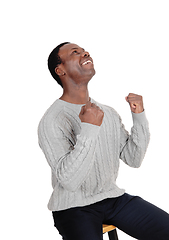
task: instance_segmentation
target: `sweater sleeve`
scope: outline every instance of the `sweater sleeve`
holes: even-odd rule
[[[149,143],[150,137],[148,122],[145,115],[145,111],[143,112],[138,114],[132,113],[133,122],[133,126],[131,130],[131,135],[126,131],[123,124],[121,124],[120,141],[120,158],[128,165],[136,168],[140,167],[143,160]]]
[[[46,157],[49,164],[58,181],[62,187],[69,191],[75,192],[81,185],[88,175],[93,165],[93,157],[95,150],[97,138],[100,128],[99,126],[94,125],[86,123],[81,123],[81,131],[79,135],[77,135],[77,140],[75,145],[73,146],[64,134],[59,128],[52,130],[51,126],[47,128],[42,120],[39,126],[38,132],[39,138],[39,144]]]

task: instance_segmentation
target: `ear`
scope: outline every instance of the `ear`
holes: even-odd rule
[[[64,76],[65,74],[63,70],[59,67],[56,67],[55,70],[56,74],[60,76]]]

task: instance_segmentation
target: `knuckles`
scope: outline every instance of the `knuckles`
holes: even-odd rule
[[[143,97],[140,95],[135,94],[131,93],[130,92],[127,98],[128,101],[131,102],[137,101],[138,102],[142,102],[143,101]]]
[[[92,103],[88,103],[87,105],[83,106],[80,115],[79,113],[79,118],[80,118],[82,122],[86,122],[96,125],[100,126],[102,123],[104,115],[104,113],[99,107]]]

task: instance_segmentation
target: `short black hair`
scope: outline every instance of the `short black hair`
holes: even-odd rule
[[[66,44],[68,44],[71,42],[65,42],[60,44],[55,48],[53,49],[48,58],[48,68],[53,78],[57,81],[59,85],[63,88],[62,82],[61,81],[59,75],[56,74],[55,69],[58,65],[62,63],[62,61],[59,55],[58,54],[61,47]]]

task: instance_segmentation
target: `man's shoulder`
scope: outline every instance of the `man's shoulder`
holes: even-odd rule
[[[55,102],[50,106],[48,108],[45,112],[40,121],[41,124],[43,122],[47,124],[49,123],[49,125],[52,121],[56,121],[62,113],[64,110],[62,105],[61,105],[59,100],[57,100],[59,99],[55,100]]]
[[[79,125],[80,120],[78,114],[79,114],[77,109],[70,106],[63,101],[59,99],[57,99],[46,111],[42,118],[40,122],[42,122],[46,125],[45,126],[51,127],[54,126],[60,128],[64,128],[68,125],[70,127]]]
[[[60,102],[58,98],[57,100],[55,100],[53,104],[51,104],[45,112],[44,117],[46,115],[50,115],[54,113],[57,114],[64,109],[63,108],[63,107]]]

